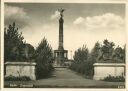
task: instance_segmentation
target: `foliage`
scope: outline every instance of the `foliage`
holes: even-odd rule
[[[125,80],[124,76],[115,76],[117,77],[113,76],[110,75],[106,77],[102,80],[104,81],[115,82],[125,82]]]
[[[13,25],[9,25],[7,29],[5,27],[4,36],[4,57],[5,61],[3,62],[10,61],[24,61],[33,59],[35,56],[35,50],[33,46],[24,42],[23,41],[24,37],[21,35],[23,34],[18,32],[18,27],[17,29],[15,23],[11,24]]]
[[[44,38],[39,45],[36,50],[37,57],[36,58],[36,64],[37,62],[36,71],[36,75],[37,79],[39,79],[44,78],[49,76],[53,70],[52,62],[53,60],[53,54],[52,49],[45,38]]]
[[[24,37],[23,39],[22,33],[20,33],[18,32],[18,28],[15,27],[15,23],[11,24],[13,25],[8,25],[10,26],[6,29],[5,27],[4,36],[4,49],[5,49],[4,53],[5,57],[5,61],[14,60],[18,60],[16,59],[21,60],[22,58],[21,53],[23,45],[24,44],[23,41]]]
[[[75,60],[78,62],[86,61],[88,57],[88,50],[84,44],[83,47],[78,49],[76,52],[75,50],[74,59]]]
[[[25,76],[18,77],[12,76],[7,76],[9,77],[5,77],[4,80],[7,81],[30,81],[31,79],[29,77]]]
[[[89,53],[88,48],[85,47],[87,46],[83,46],[83,47],[78,49],[78,50],[75,51],[74,60],[75,60],[71,65],[69,68],[72,70],[73,70],[84,75],[89,75],[90,74],[89,70],[90,72],[90,66],[91,64],[88,60]]]
[[[70,69],[71,69],[86,76],[88,79],[88,77],[92,78],[94,71],[93,73],[94,70],[93,65],[96,61],[96,60],[99,56],[100,51],[101,47],[101,45],[97,42],[91,52],[90,54],[88,50],[84,45],[83,47],[78,49],[75,53],[74,58],[75,61],[71,64]]]
[[[101,44],[98,42],[96,42],[94,48],[92,50],[90,56],[91,54],[91,59],[92,57],[94,62],[96,58],[97,59],[99,57],[101,48]]]
[[[101,44],[98,42],[96,42],[94,46],[94,47],[89,54],[88,59],[88,64],[87,62],[88,67],[85,68],[88,68],[88,75],[92,77],[94,74],[94,69],[93,65],[97,60],[100,54],[101,54],[100,49],[101,51]],[[86,73],[86,75],[87,75],[87,74]]]

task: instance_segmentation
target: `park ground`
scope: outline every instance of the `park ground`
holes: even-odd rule
[[[26,87],[31,88],[29,87],[42,88],[124,88],[125,83],[123,82],[112,82],[98,81],[90,79],[87,79],[82,76],[81,75],[76,73],[76,72],[69,70],[71,69],[65,68],[55,68],[55,71],[53,73],[51,77],[47,78],[34,81],[30,81],[26,82],[22,81],[23,82],[19,81],[21,82],[16,81],[14,82],[9,81],[5,81],[5,87],[24,87],[22,88]]]

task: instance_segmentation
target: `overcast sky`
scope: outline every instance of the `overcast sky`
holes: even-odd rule
[[[17,26],[20,28],[19,32],[22,32],[26,42],[32,44],[35,48],[41,40],[45,36],[53,48],[53,49],[57,49],[58,47],[58,35],[59,31],[58,22],[58,13],[56,10],[59,8],[63,8],[67,10],[64,13],[64,48],[69,51],[69,57],[71,49],[73,51],[80,47],[84,44],[86,44],[90,51],[90,49],[92,49],[97,40],[98,41],[102,43],[103,39],[107,39],[114,42],[117,45],[123,46],[125,44],[126,40],[126,35],[125,37],[126,32],[125,27],[125,5],[123,4],[86,4],[88,3],[82,4],[71,4],[73,3],[68,4],[64,4],[58,3],[59,4],[54,3],[54,4],[47,3],[43,3],[37,4],[39,3],[34,4],[30,3],[6,3],[5,6],[5,26],[15,21]]]

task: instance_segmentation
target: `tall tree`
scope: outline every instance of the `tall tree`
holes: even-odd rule
[[[53,54],[51,46],[49,44],[45,38],[44,38],[39,45],[36,50],[37,57],[36,60],[37,65],[36,68],[36,75],[37,79],[39,79],[49,76],[53,69],[52,63],[53,59]]]
[[[84,44],[83,47],[82,47],[75,51],[74,58],[75,61],[79,62],[86,61],[88,58],[89,53],[88,49]]]
[[[86,76],[89,75],[88,72],[89,74],[88,70],[89,72],[88,67],[88,63],[89,65],[88,60],[89,52],[87,47],[84,45],[82,45],[84,46],[80,48],[75,51],[74,58],[74,62],[71,64],[70,69],[71,69],[79,73],[86,75]]]
[[[98,42],[96,42],[93,49],[92,49],[90,54],[89,55],[87,65],[89,65],[85,68],[89,71],[86,72],[86,74],[92,77],[94,74],[94,69],[93,64],[98,61],[98,56],[99,58],[101,51],[100,53],[101,48],[101,44]]]
[[[16,28],[15,23],[15,21],[12,25],[8,25],[10,26],[6,29],[5,27],[4,34],[4,53],[5,61],[10,61],[14,60],[12,61],[21,60],[22,58],[21,53],[23,45],[24,44],[23,41],[24,37],[23,39],[22,33],[20,33],[18,32],[18,28]]]
[[[93,49],[91,51],[89,58],[90,61],[95,62],[97,61],[99,56],[100,56],[101,52],[100,49],[101,51],[101,44],[98,42],[96,42]]]

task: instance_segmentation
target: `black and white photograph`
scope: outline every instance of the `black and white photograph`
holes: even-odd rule
[[[126,3],[33,3],[35,2],[29,3],[5,2],[4,5],[4,55],[3,72],[4,88],[86,88],[99,88],[122,89],[126,88],[126,55],[125,57],[126,49],[126,41],[127,37],[126,32]]]

